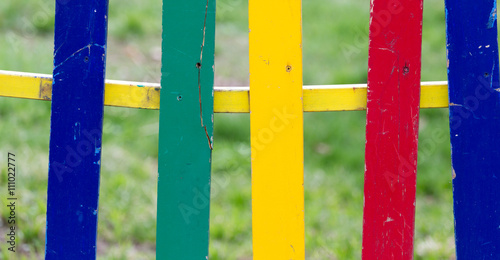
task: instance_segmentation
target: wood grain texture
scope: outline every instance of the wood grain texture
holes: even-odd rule
[[[455,234],[457,259],[498,259],[500,254],[500,171],[497,164],[500,160],[500,99],[499,62],[496,15],[496,1],[492,0],[475,1],[445,0],[447,19],[447,36],[450,113],[450,131],[452,151],[454,211],[455,219]]]
[[[249,50],[250,72],[250,108],[252,175],[252,198],[253,256],[255,260],[272,259],[305,259],[304,217],[303,124],[302,79],[302,39],[301,0],[274,1],[254,0],[249,2]]]
[[[191,260],[208,259],[209,219],[210,198],[211,162],[213,139],[213,91],[214,69],[215,19],[215,0],[199,0],[167,1],[163,2],[162,86],[160,117],[159,160],[157,235],[156,259],[182,259]]]
[[[96,259],[97,220],[100,171],[102,124],[104,104],[104,90],[107,26],[108,1],[71,0],[73,1],[56,1],[55,32],[55,41],[51,120],[47,214],[46,247],[46,259]]]
[[[363,246],[362,255],[363,259],[413,259],[413,246],[415,209],[417,153],[420,88],[422,17],[423,1],[419,0],[398,1],[394,0],[372,0],[371,5],[370,34],[368,69],[367,117],[366,134],[365,173],[363,233]]]

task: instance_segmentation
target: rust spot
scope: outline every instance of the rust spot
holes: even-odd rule
[[[286,71],[289,72],[292,70],[292,66],[291,65],[287,65],[286,67]]]
[[[152,94],[150,90],[148,90],[146,97],[146,98],[148,105],[151,99],[151,96]]]
[[[39,98],[43,100],[51,100],[52,92],[52,81],[48,80],[42,80],[40,84],[39,91]]]
[[[153,99],[154,91],[153,89],[149,88],[148,87],[147,92],[143,100],[143,106],[146,107],[150,107]]]

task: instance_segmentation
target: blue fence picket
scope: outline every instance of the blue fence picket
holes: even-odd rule
[[[100,163],[104,92],[108,1],[86,0],[57,0],[56,5],[54,62],[49,165],[46,246],[46,259],[96,259],[97,218],[100,171]]]
[[[448,73],[449,81],[450,120],[452,155],[456,250],[458,259],[497,259],[500,254],[500,169],[498,165],[500,158],[500,124],[499,61],[496,16],[496,0],[471,1],[461,0],[446,0],[448,53],[449,67]]]

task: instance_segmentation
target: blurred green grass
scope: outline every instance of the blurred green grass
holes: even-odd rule
[[[307,259],[360,259],[363,199],[365,112],[352,112],[305,113],[305,206]],[[105,107],[98,245],[98,259],[153,259],[155,250],[158,111]],[[250,259],[252,255],[251,234],[251,211],[249,115],[217,114],[215,118],[215,138],[213,160],[213,196],[211,206],[210,259]],[[40,101],[0,98],[0,153],[15,152],[18,160],[19,230],[20,259],[43,259],[45,223],[48,150],[50,122],[50,103]],[[318,0],[303,2],[304,84],[366,83],[369,7],[369,2],[358,0]],[[415,259],[454,259],[452,199],[448,122],[446,109],[427,109],[421,111],[416,223]],[[107,78],[126,80],[160,82],[161,0],[138,0],[122,1],[110,0]],[[40,0],[0,1],[0,69],[51,74],[52,69],[53,3]],[[248,47],[247,0],[219,0],[217,4],[216,85],[248,85]],[[444,9],[442,1],[425,0],[424,9],[422,80],[446,80],[446,66]],[[0,259],[13,259],[4,246],[5,236],[0,236]],[[1,165],[0,194],[6,194],[6,167]],[[1,211],[0,231],[5,230],[6,211]],[[0,195],[0,202],[5,204],[5,198]]]

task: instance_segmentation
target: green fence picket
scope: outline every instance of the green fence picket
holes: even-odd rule
[[[163,24],[162,88],[160,106],[159,169],[158,192],[157,246],[157,259],[208,259],[211,156],[213,144],[213,95],[215,27],[215,0],[200,1],[187,0],[183,1],[163,1]]]

